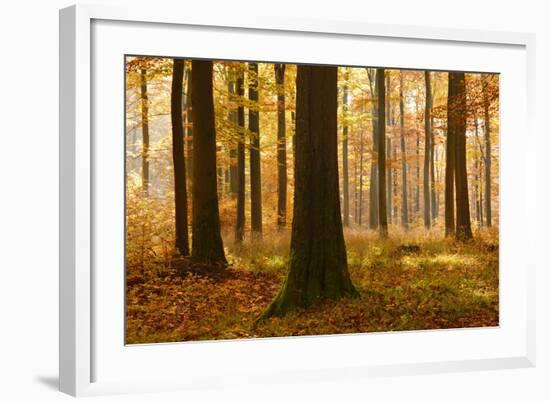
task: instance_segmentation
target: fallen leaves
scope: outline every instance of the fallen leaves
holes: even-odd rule
[[[396,241],[383,241],[358,236],[348,241],[349,268],[352,279],[360,294],[360,298],[321,302],[308,309],[297,310],[285,317],[256,322],[257,318],[277,294],[286,274],[287,241],[276,238],[235,249],[230,247],[226,252],[233,265],[229,268],[194,266],[182,259],[170,267],[150,265],[145,269],[128,266],[126,343],[151,343],[158,342],[345,333],[494,326],[498,325],[498,245],[493,238],[483,239],[466,246],[428,238],[404,245]]]

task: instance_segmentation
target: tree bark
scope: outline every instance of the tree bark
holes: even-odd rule
[[[149,106],[147,86],[147,71],[145,67],[142,67],[140,71],[141,107],[142,131],[142,188],[145,195],[148,195],[149,191],[149,147],[150,143],[149,132]]]
[[[185,256],[189,255],[188,217],[186,179],[186,174],[184,140],[184,134],[182,112],[183,108],[182,93],[184,69],[184,60],[174,58],[171,91],[171,112],[172,134],[172,150],[174,173],[175,216],[175,246],[180,255]]]
[[[262,237],[262,206],[261,183],[260,141],[259,122],[259,109],[258,78],[258,63],[249,63],[249,98],[251,105],[249,109],[249,129],[251,137],[250,142],[250,178],[251,218],[252,239],[258,239]]]
[[[239,128],[237,150],[237,208],[235,234],[235,240],[238,244],[244,240],[245,216],[245,131],[245,119],[243,102],[244,94],[244,72],[240,69],[237,74],[236,83],[236,88],[239,104],[237,110],[237,123]]]
[[[455,110],[459,91],[457,80],[460,79],[455,73],[449,73],[448,78],[447,120],[446,162],[445,173],[445,235],[450,236],[455,234],[455,212],[454,208],[455,172],[456,146],[456,132],[460,123],[458,119],[458,114]]]
[[[473,237],[471,227],[467,174],[466,153],[466,100],[465,77],[465,73],[449,73],[449,79],[452,83],[453,89],[452,93],[453,99],[453,111],[456,115],[452,122],[452,126],[455,131],[456,150],[455,171],[456,207],[456,238],[460,240],[468,240]]]
[[[483,158],[481,158],[479,162],[479,166],[480,170],[479,177],[480,185],[479,183],[480,189],[479,194],[479,200],[480,210],[479,208],[480,214],[480,226],[484,226],[484,217],[483,204],[484,206],[483,199],[483,191],[481,188],[483,188],[483,176],[481,172],[483,160]]]
[[[415,163],[416,180],[415,203],[415,217],[420,213],[420,133],[415,121],[416,137],[416,156]],[[416,111],[415,116],[418,115],[418,103],[416,103]]]
[[[186,137],[187,157],[186,161],[187,171],[187,178],[189,182],[189,185],[192,189],[193,175],[193,124],[192,101],[191,97],[192,93],[192,61],[188,65],[187,87],[186,100],[186,110],[187,122]]]
[[[232,142],[230,146],[229,153],[229,191],[234,197],[237,193],[238,189],[237,155],[237,146]],[[229,105],[228,120],[232,128],[237,124],[237,112],[234,106],[235,95],[236,90],[235,75],[233,69],[229,67],[227,84],[228,88]]]
[[[392,213],[393,209],[392,202],[392,167],[391,169],[392,158],[391,151],[392,147],[392,143],[391,138],[386,138],[386,200],[388,220],[388,224],[392,224]]]
[[[481,226],[481,216],[480,211],[483,205],[479,202],[480,182],[480,173],[479,152],[478,148],[474,146],[474,160],[475,158],[474,167],[475,171],[474,172],[473,199],[475,206],[475,212],[476,220],[479,226]],[[477,113],[475,113],[473,118],[474,122],[474,132],[476,141],[479,141],[479,126],[478,122]]]
[[[376,72],[377,104],[378,117],[377,122],[377,133],[378,155],[378,199],[379,219],[380,233],[383,238],[387,237],[388,233],[387,211],[386,204],[386,162],[385,158],[386,154],[385,115],[385,69],[377,67]]]
[[[433,127],[433,116],[432,112],[433,110],[433,106],[431,113],[430,131],[431,135],[430,136],[430,178],[431,200],[431,217],[433,223],[438,217],[438,210],[436,194],[436,182],[435,173],[436,175],[435,166],[435,133]]]
[[[404,130],[405,132],[405,119],[404,96],[404,90],[403,73],[404,72],[400,71],[400,87],[399,96],[400,118],[400,134],[401,156],[402,178],[402,225],[405,230],[407,230],[409,225],[408,208],[407,176],[406,146],[405,137]]]
[[[359,202],[358,209],[358,219],[357,223],[360,228],[362,225],[363,203],[363,174],[364,152],[364,148],[363,129],[360,132],[360,149],[359,147],[360,152],[359,159],[360,157],[359,174],[359,193],[358,204]]]
[[[430,166],[431,144],[431,114],[432,104],[431,81],[431,75],[430,71],[425,71],[425,119],[424,117],[425,125],[425,136],[424,159],[423,183],[424,205],[424,224],[426,229],[431,229],[431,196],[429,176],[430,176]]]
[[[287,199],[287,166],[286,143],[286,127],[285,110],[286,110],[284,85],[285,83],[285,64],[274,64],[275,74],[277,89],[277,153],[278,175],[278,202],[277,209],[278,213],[277,224],[280,230],[286,226],[286,217],[287,211],[286,207]]]
[[[378,217],[379,213],[378,208],[378,167],[377,163],[378,155],[378,146],[377,121],[378,117],[377,98],[377,90],[375,80],[375,70],[368,68],[367,71],[371,96],[372,136],[372,152],[370,174],[369,205],[369,229],[378,229],[378,224],[379,222]]]
[[[346,251],[343,233],[339,196],[337,142],[337,67],[298,65],[297,76],[297,109],[294,213],[289,264],[289,272],[279,293],[261,317],[265,318],[273,315],[281,316],[298,307],[306,307],[324,298],[336,299],[345,296],[355,296],[357,292],[353,286],[348,272]]]
[[[487,91],[489,86],[485,84],[483,90],[484,123],[485,143],[485,213],[486,223],[487,227],[491,227],[492,223],[491,196],[491,153],[490,122],[489,101]],[[485,77],[485,81],[489,78]]]
[[[386,196],[388,219],[388,225],[393,223],[393,201],[392,164],[392,140],[390,137],[386,137]],[[386,126],[393,126],[392,110],[391,105],[391,86],[390,73],[389,71],[385,73],[385,90],[386,94],[385,99],[385,106]]]
[[[468,195],[468,178],[466,168],[466,92],[465,77],[464,73],[456,72],[451,72],[449,75],[449,96],[448,115],[449,135],[454,137],[455,145],[454,176],[456,195],[456,226],[455,237],[460,240],[466,240],[472,238],[472,230],[470,224],[470,209]]]
[[[213,93],[213,67],[211,61],[199,60],[192,60],[192,102],[194,135],[193,158],[194,166],[193,171],[194,175],[192,191],[193,195],[192,249],[191,256],[194,262],[223,266],[227,265],[220,230],[217,184],[216,153],[216,138]]]
[[[349,78],[349,74],[346,70],[346,85],[343,86],[343,97],[342,102],[343,120],[342,147],[342,165],[343,169],[342,173],[343,177],[343,221],[344,227],[349,227],[349,178],[348,135],[348,125],[346,120],[348,109],[348,89],[347,82]]]

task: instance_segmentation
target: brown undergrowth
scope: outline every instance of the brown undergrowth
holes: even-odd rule
[[[465,244],[441,238],[440,233],[404,233],[394,230],[389,240],[380,240],[376,233],[348,230],[346,236],[349,269],[353,282],[361,296],[357,298],[322,302],[310,308],[296,311],[282,318],[271,318],[256,324],[256,319],[274,298],[286,274],[288,247],[288,234],[273,235],[267,240],[236,246],[232,244],[225,249],[231,266],[225,269],[209,266],[197,266],[184,259],[178,259],[171,264],[150,262],[147,266],[127,266],[127,280],[126,341],[131,344],[181,341],[348,333],[494,326],[498,325],[498,239],[496,231],[477,231],[475,240]]]

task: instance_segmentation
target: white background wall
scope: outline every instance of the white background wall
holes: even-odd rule
[[[1,55],[0,68],[0,371],[0,398],[8,400],[54,400],[68,398],[57,391],[58,202],[58,9],[74,3],[66,0],[5,1],[1,5],[0,30]],[[234,389],[191,394],[188,399],[232,400],[263,399],[383,399],[462,400],[466,399],[533,400],[550,400],[550,351],[548,346],[550,335],[549,291],[550,275],[547,260],[546,227],[550,221],[548,212],[540,209],[550,203],[547,189],[549,133],[545,118],[550,109],[548,98],[550,67],[550,30],[545,2],[533,0],[518,2],[467,0],[444,1],[414,0],[367,1],[363,0],[313,1],[282,0],[270,1],[227,0],[223,1],[171,1],[151,0],[138,2],[153,5],[177,4],[193,12],[210,12],[225,15],[257,13],[331,19],[363,19],[370,22],[528,32],[537,33],[537,120],[538,142],[526,145],[538,147],[539,203],[539,264],[537,274],[537,311],[538,365],[533,369],[374,379],[357,382],[335,382],[308,384],[285,387]],[[176,393],[124,396],[119,399],[144,400],[161,400],[181,399],[184,395]],[[128,4],[133,2],[122,0],[96,0],[95,3]]]

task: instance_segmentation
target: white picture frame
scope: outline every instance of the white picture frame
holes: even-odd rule
[[[506,136],[506,123],[503,127],[502,181],[513,178],[521,181],[523,191],[502,190],[501,196],[510,209],[509,220],[503,219],[501,230],[511,236],[500,245],[511,244],[514,239],[518,240],[516,248],[504,250],[511,266],[515,263],[514,254],[524,253],[531,256],[517,261],[515,276],[506,276],[500,296],[505,308],[504,322],[497,328],[309,337],[125,347],[114,326],[115,336],[106,336],[97,328],[115,324],[123,305],[108,318],[94,299],[95,291],[109,279],[108,275],[93,273],[98,261],[115,256],[116,251],[95,252],[94,235],[103,227],[96,194],[102,185],[122,185],[115,174],[111,184],[93,177],[101,176],[99,160],[109,144],[94,137],[94,129],[108,123],[117,133],[119,121],[110,121],[92,99],[104,93],[92,85],[104,79],[94,58],[109,60],[99,54],[107,47],[106,36],[115,58],[128,52],[119,45],[124,31],[137,35],[147,27],[156,27],[147,35],[152,43],[143,43],[137,54],[200,57],[199,53],[177,54],[168,46],[155,48],[155,37],[162,38],[181,29],[192,29],[194,35],[212,46],[210,57],[254,59],[254,43],[237,50],[214,49],[215,34],[235,34],[245,38],[258,34],[275,44],[279,40],[326,41],[341,40],[344,55],[347,41],[385,41],[379,50],[372,48],[383,66],[431,68],[435,65],[408,64],[403,55],[384,56],[384,47],[403,40],[412,46],[435,45],[445,56],[445,46],[451,46],[452,53],[477,49],[480,54],[488,48],[502,49],[502,69],[508,68],[510,80],[504,79],[503,98],[514,88],[520,93],[513,106],[520,107],[519,115],[503,121],[525,133],[527,143],[534,143],[534,61],[535,37],[529,34],[370,24],[364,22],[302,20],[271,18],[216,20],[207,16],[187,15],[184,11],[150,8],[79,5],[60,10],[60,367],[60,390],[75,396],[126,392],[200,388],[271,381],[321,380],[439,372],[528,367],[535,365],[534,244],[536,207],[523,208],[520,214],[515,206],[525,206],[527,197],[535,198],[536,180],[533,173],[536,163],[533,147],[516,148],[516,139]],[[183,350],[191,361],[202,355],[209,361],[243,358],[242,366],[235,366],[239,378],[231,376],[231,365],[209,373],[209,367],[187,370],[185,379],[153,372],[132,380],[132,365],[159,366]],[[436,353],[437,346],[456,345],[455,354],[419,358],[417,354],[392,356],[386,346],[398,351],[408,343],[417,349],[433,344]],[[352,345],[356,349],[380,348],[380,354],[368,361],[361,352],[340,358],[341,352]],[[298,51],[293,55],[279,55],[279,61],[296,61],[327,62],[327,58],[310,59],[315,53],[303,55]],[[121,302],[120,287],[105,286],[101,289],[103,297],[115,305]],[[297,362],[295,368],[285,369],[283,356],[300,354],[311,358],[310,364]],[[495,65],[484,67],[481,54],[478,59],[468,70],[502,72]],[[110,350],[106,345],[120,340],[120,357],[110,358]],[[328,352],[325,365],[314,359],[321,346]],[[263,355],[265,366],[244,367],[255,362],[254,355]],[[512,231],[521,225],[530,229],[520,238]],[[123,157],[115,149],[110,156],[105,152],[105,162],[111,168],[110,157]],[[518,71],[504,65],[507,57],[513,58]],[[128,378],[113,373],[123,368],[128,367]],[[107,364],[114,371],[102,378],[101,366],[107,371]],[[506,113],[513,105],[504,103],[500,113]],[[513,172],[506,166],[512,163],[518,166]],[[266,60],[267,56],[257,53],[257,60]],[[442,60],[440,68],[448,68],[450,64]],[[119,284],[123,266],[115,279]],[[117,82],[121,102],[124,95]],[[468,343],[473,350],[463,351]],[[486,352],[482,351],[482,344],[487,344]],[[121,118],[123,108],[118,109]]]

